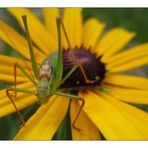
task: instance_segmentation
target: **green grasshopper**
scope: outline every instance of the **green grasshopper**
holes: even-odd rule
[[[46,58],[43,62],[40,67],[40,70],[38,70],[37,63],[36,63],[32,48],[32,44],[27,23],[27,18],[24,14],[22,17],[25,29],[27,41],[28,41],[28,45],[30,54],[31,62],[32,67],[34,76],[36,80],[31,77],[21,66],[17,63],[14,64],[14,87],[11,87],[5,90],[8,97],[11,101],[21,121],[22,121],[23,125],[25,124],[24,118],[23,117],[17,108],[13,100],[13,96],[15,99],[17,96],[17,92],[27,93],[32,94],[37,96],[38,101],[42,106],[42,104],[46,104],[49,100],[51,95],[56,95],[68,97],[71,99],[76,99],[82,101],[82,103],[78,112],[71,126],[77,129],[75,126],[75,123],[85,103],[84,99],[82,97],[66,93],[64,93],[60,87],[70,76],[78,67],[80,68],[83,75],[86,81],[86,83],[93,83],[93,81],[89,80],[86,75],[82,65],[82,63],[77,63],[76,59],[72,50],[64,24],[61,18],[62,17],[57,17],[56,20],[57,24],[58,40],[58,51],[53,56],[49,57]],[[74,60],[74,66],[63,78],[63,62],[62,55],[61,34],[61,28],[62,28],[66,39],[70,50],[71,50],[72,56]],[[28,90],[16,88],[16,72],[17,68],[36,86],[36,90]],[[10,93],[11,91],[15,92],[14,96]]]

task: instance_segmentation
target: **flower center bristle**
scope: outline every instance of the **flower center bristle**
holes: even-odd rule
[[[74,48],[73,51],[75,58],[78,63],[83,63],[82,65],[86,75],[89,80],[95,80],[94,83],[86,83],[84,77],[80,68],[77,68],[70,76],[60,87],[61,88],[72,88],[89,86],[93,86],[100,85],[101,82],[105,76],[106,71],[105,66],[105,64],[100,61],[100,58],[97,58],[97,56],[89,51],[90,50],[86,50],[83,48]],[[72,53],[69,49],[63,51],[63,66],[64,64],[63,78],[74,66],[74,60],[72,54]]]

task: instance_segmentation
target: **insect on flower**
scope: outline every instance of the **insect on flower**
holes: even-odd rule
[[[64,140],[97,140],[101,139],[112,140],[144,140],[148,139],[148,119],[147,112],[140,107],[148,104],[148,79],[137,75],[137,72],[130,73],[129,70],[133,70],[147,64],[148,60],[148,42],[139,45],[127,46],[135,37],[137,33],[118,26],[110,29],[106,28],[107,24],[92,16],[84,20],[86,9],[76,8],[67,8],[63,9],[53,8],[45,8],[38,10],[23,8],[8,8],[4,13],[8,11],[19,25],[21,29],[15,27],[11,21],[0,20],[0,39],[10,46],[9,50],[15,50],[17,54],[10,55],[0,54],[0,81],[12,84],[10,88],[3,88],[0,92],[0,112],[1,128],[3,132],[3,120],[7,119],[8,115],[15,112],[20,116],[21,120],[25,125],[21,128],[13,131],[16,132],[11,136],[16,140],[49,140],[53,139]],[[16,128],[16,124],[10,124],[16,120],[13,116],[8,124]],[[0,134],[0,137],[4,138],[6,134]],[[63,18],[57,18],[57,25],[56,20],[57,15]],[[26,14],[27,20],[23,17]],[[5,51],[5,47],[1,50]],[[95,13],[100,12],[95,10]],[[9,125],[5,125],[7,128]]]
[[[17,63],[14,64],[14,88],[12,87],[6,89],[6,93],[8,97],[11,101],[19,117],[23,123],[24,126],[25,122],[25,121],[23,117],[17,108],[13,100],[13,96],[15,98],[17,97],[17,92],[27,93],[32,94],[37,96],[38,101],[42,106],[42,104],[46,104],[50,98],[51,95],[57,95],[62,96],[69,97],[72,99],[77,99],[81,101],[82,101],[80,108],[72,124],[73,127],[77,129],[80,130],[76,127],[75,127],[75,123],[85,103],[84,99],[83,98],[79,96],[66,93],[64,92],[67,90],[73,91],[73,88],[63,88],[61,87],[64,82],[68,79],[75,70],[79,68],[80,69],[85,80],[85,83],[90,85],[95,83],[99,80],[97,76],[95,80],[90,80],[87,76],[83,67],[84,62],[78,62],[76,59],[75,54],[72,49],[64,24],[61,18],[62,17],[57,17],[56,20],[57,24],[58,40],[58,52],[55,53],[50,56],[47,57],[42,63],[40,67],[40,70],[38,70],[34,54],[32,49],[32,45],[31,41],[28,27],[27,23],[27,19],[26,15],[22,16],[22,17],[25,28],[30,54],[32,67],[35,79],[30,76],[21,66]],[[61,29],[63,29],[64,34],[70,50],[71,56],[74,62],[74,65],[64,77],[63,76],[63,64],[61,40]],[[36,86],[36,90],[31,90],[19,89],[16,87],[17,79],[17,68]],[[9,92],[13,92],[12,91],[16,94],[14,96]]]

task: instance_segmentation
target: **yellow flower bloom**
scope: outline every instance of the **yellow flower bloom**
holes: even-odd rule
[[[101,57],[100,62],[104,63],[106,71],[100,85],[100,90],[94,87],[93,89],[78,92],[85,100],[85,104],[75,125],[82,130],[79,131],[71,127],[73,139],[101,139],[101,133],[107,140],[144,140],[148,139],[148,116],[146,112],[128,103],[143,104],[148,104],[148,80],[144,78],[122,74],[119,73],[142,66],[148,63],[148,43],[141,44],[121,52],[119,51],[123,48],[135,37],[135,33],[126,30],[122,28],[115,28],[107,32],[102,35],[104,29],[106,25],[94,18],[89,19],[84,24],[80,8],[66,8],[63,13],[63,20],[73,49],[74,48],[78,48],[82,47],[89,52],[96,55],[96,57]],[[49,54],[57,50],[57,30],[55,22],[55,18],[59,15],[59,9],[43,9],[42,11],[45,21],[45,25],[40,22],[37,18],[30,10],[23,8],[8,8],[7,10],[15,17],[23,29],[22,15],[27,15],[30,34],[34,45],[33,50],[39,67],[42,62]],[[41,140],[52,139],[52,138],[67,112],[70,101],[70,99],[59,96],[52,96],[46,105],[42,105],[26,123],[24,127],[22,127],[14,139]],[[27,42],[23,36],[22,36],[4,22],[0,20],[0,38],[13,47],[18,52],[28,59],[30,58]],[[16,62],[20,64],[26,71],[27,69],[25,64],[21,59],[2,55],[0,55],[0,81],[5,82],[13,83],[14,81],[13,67]],[[5,90],[0,90],[0,118],[16,111],[6,95]],[[18,109],[20,110],[29,106],[37,102],[36,96],[30,94],[18,93],[15,103]],[[29,90],[35,90],[36,88],[18,69],[17,76],[17,82],[21,83],[17,85],[17,88],[21,88]],[[79,102],[72,100],[70,106],[70,111],[71,123],[72,123],[80,107]],[[63,35],[62,36],[62,41],[63,49],[68,49],[68,45]],[[31,63],[27,60],[26,62],[31,72]],[[107,90],[103,90],[105,87]]]

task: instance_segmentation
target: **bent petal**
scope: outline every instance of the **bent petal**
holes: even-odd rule
[[[134,124],[126,117],[113,105],[102,97],[92,92],[88,92],[90,91],[83,93],[82,92],[79,94],[85,98],[85,103],[84,110],[88,116],[95,124],[107,140],[136,140],[147,139],[144,134],[140,131],[139,130],[135,124]]]
[[[106,85],[103,87],[107,88],[108,92],[107,90],[107,94],[108,94],[114,97],[115,98],[126,102],[140,104],[148,104],[148,91],[146,90],[141,90],[126,88],[118,87],[116,86]]]
[[[94,49],[94,47],[96,44],[102,32],[106,25],[104,23],[100,22],[96,19],[90,19],[84,24],[83,31],[83,39],[82,46],[83,44],[84,48],[89,49],[89,48]]]
[[[75,46],[80,47],[82,43],[82,13],[81,15],[82,9],[80,8],[66,8],[65,10],[64,8],[63,20],[68,36],[69,39],[72,47],[73,48],[77,47]],[[63,45],[66,50],[68,47],[68,45],[65,39],[65,37],[63,34]]]
[[[36,16],[28,9],[24,8],[8,8],[7,10],[15,17],[23,29],[24,29],[23,21],[22,20],[22,16],[24,15],[28,16],[27,17],[28,26],[31,38],[36,45],[45,53],[48,55],[52,49],[54,52],[57,48],[57,46],[52,38],[46,29]]]
[[[75,126],[81,130],[76,129],[72,127],[72,139],[75,140],[95,140],[100,139],[100,136],[99,131],[95,125],[93,123],[82,110],[78,118],[77,118]],[[71,101],[70,112],[71,119],[71,123],[73,123],[73,121],[74,121],[77,114],[80,108],[80,106],[78,102],[76,101]]]
[[[133,126],[137,127],[142,134],[143,134],[145,138],[143,139],[148,139],[148,114],[145,112],[131,105],[127,104],[123,102],[121,102],[117,100],[112,97],[108,96],[109,95],[103,94],[101,92],[101,96],[103,97],[118,109],[120,113],[121,112],[132,124],[133,122]]]
[[[129,32],[126,30],[122,28],[117,28],[113,29],[107,33],[102,38],[99,42],[95,49],[95,50],[99,55],[103,55],[102,59],[100,60],[105,61],[106,61],[106,58],[107,60],[109,56],[110,57],[120,50],[125,46],[132,40],[135,35],[135,33],[131,32]]]
[[[148,80],[144,78],[135,76],[124,75],[114,74],[109,74],[108,77],[107,75],[105,79],[104,77],[104,82],[107,82],[105,83],[110,84],[124,87],[131,88],[141,89],[148,90]]]
[[[37,111],[26,123],[20,130],[18,134],[16,135],[15,140],[47,140],[51,139],[58,128],[63,119],[66,114],[69,104],[69,99],[67,98],[52,96],[49,101],[46,105],[42,105]]]

